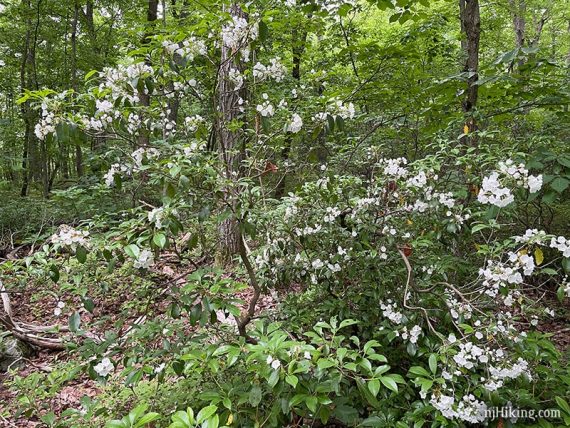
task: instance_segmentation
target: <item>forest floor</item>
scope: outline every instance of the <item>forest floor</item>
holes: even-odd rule
[[[24,391],[21,385],[31,385],[17,381],[38,373],[49,376],[56,368],[73,365],[77,357],[73,352],[36,350],[17,370],[9,373],[0,373],[0,427],[19,427],[23,428],[44,426],[38,416],[50,412],[59,416],[68,409],[80,409],[82,398],[86,396],[93,398],[101,393],[101,386],[82,371],[66,382],[55,377],[46,384],[38,385],[37,391]],[[212,261],[203,259],[194,265],[183,266],[174,254],[165,254],[147,274],[153,289],[150,296],[137,294],[137,288],[124,278],[117,276],[114,283],[110,285],[111,291],[93,293],[95,308],[92,313],[83,310],[81,314],[82,326],[87,326],[91,334],[102,337],[105,331],[114,330],[121,336],[127,328],[140,320],[141,315],[147,315],[147,320],[168,317],[168,295],[171,287],[184,285],[186,276],[194,270],[211,265]],[[47,282],[38,287],[27,286],[22,292],[11,294],[14,320],[39,325],[66,324],[68,314],[54,315],[54,309],[59,301],[66,301],[66,307],[79,307],[81,303],[76,296],[62,291],[55,283]],[[563,351],[570,347],[570,305],[559,303],[553,292],[535,296],[555,311],[556,317],[545,316],[538,324],[537,329],[550,335],[557,348]],[[284,293],[263,295],[258,304],[258,314],[268,313],[275,309]],[[234,296],[247,302],[252,294],[248,288]],[[233,324],[234,320],[220,314],[219,321]],[[34,408],[34,416],[29,418],[23,410]],[[5,414],[15,418],[9,420]],[[11,253],[12,258],[19,253]],[[286,293],[298,291],[294,289]],[[122,326],[117,330],[116,325]]]

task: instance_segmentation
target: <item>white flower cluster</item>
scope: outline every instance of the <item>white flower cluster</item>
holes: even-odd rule
[[[198,115],[193,115],[195,116],[186,117],[184,120],[185,127],[187,131],[191,132],[195,132],[202,123],[205,123],[205,119],[202,116]]]
[[[514,196],[509,188],[503,187],[500,182],[498,172],[493,172],[488,176],[483,178],[482,185],[478,195],[478,199],[480,203],[494,205],[500,207],[505,207],[514,201]]]
[[[339,116],[345,119],[353,119],[355,115],[355,108],[352,102],[345,104],[341,100],[335,99],[337,100],[333,99],[328,101],[333,102],[328,105],[327,109],[331,115],[335,116]]]
[[[397,311],[397,304],[390,299],[388,299],[386,305],[382,302],[380,303],[380,307],[382,311],[383,316],[389,319],[392,323],[397,324],[401,324],[403,319],[403,314]]]
[[[90,117],[87,123],[86,118],[83,119],[83,122],[87,129],[92,129],[96,131],[100,131],[110,125],[116,119],[120,118],[120,112],[117,110],[113,112],[113,103],[107,100],[96,100],[96,108],[95,117]]]
[[[271,117],[274,115],[275,111],[274,106],[267,100],[260,105],[257,105],[257,111],[264,117]]]
[[[479,203],[494,205],[500,207],[505,207],[514,201],[514,196],[511,189],[505,186],[505,181],[514,181],[517,186],[521,186],[527,188],[532,193],[536,193],[541,189],[543,181],[542,175],[534,176],[530,174],[523,164],[515,165],[513,161],[510,159],[503,162],[499,162],[497,171],[492,172],[489,176],[483,178],[483,181],[478,196]]]
[[[183,151],[184,156],[189,157],[195,155],[198,151],[202,151],[206,149],[206,144],[204,143],[192,142],[187,146],[183,147]]]
[[[386,159],[380,159],[378,163],[383,169],[383,174],[397,179],[402,178],[407,176],[408,172],[406,168],[407,163],[407,159],[400,157],[402,158]]]
[[[297,133],[302,129],[303,123],[302,119],[298,114],[294,113],[286,127],[286,131],[289,132],[293,133]]]
[[[139,62],[128,65],[119,65],[115,68],[105,68],[101,74],[103,80],[99,86],[100,91],[108,90],[113,100],[120,98],[128,99],[131,104],[135,104],[139,102],[138,92],[136,87],[136,83],[140,78],[153,75],[153,68],[143,62]],[[148,93],[146,86],[143,92]]]
[[[62,301],[58,301],[58,302],[55,309],[54,310],[54,315],[57,317],[59,317],[62,313],[63,308],[65,307],[65,303]]]
[[[482,348],[470,342],[464,343],[459,343],[459,352],[452,358],[459,367],[463,367],[467,369],[471,369],[480,362],[481,363],[485,363],[489,362],[489,356],[487,352]]]
[[[314,115],[312,119],[315,122],[324,122],[329,115],[334,117],[338,116],[344,119],[350,119],[354,118],[355,114],[355,109],[353,103],[344,104],[341,100],[335,99],[331,99],[328,104],[326,112],[320,112]]]
[[[524,235],[514,237],[515,242],[519,243],[530,244],[541,244],[547,236],[545,232],[541,230],[535,229],[527,229]]]
[[[165,211],[163,207],[157,207],[159,208],[155,208],[148,212],[147,216],[150,223],[153,223],[157,229],[161,229],[163,227],[163,223],[162,223],[165,217]]]
[[[56,131],[56,127],[59,122],[54,113],[49,110],[47,105],[44,101],[41,106],[42,112],[40,121],[35,125],[35,129],[34,131],[36,136],[39,140],[43,140],[49,135]]]
[[[510,284],[520,284],[523,282],[523,278],[517,267],[509,266],[505,263],[490,260],[485,269],[481,268],[479,272],[484,278],[482,285],[486,287],[485,294],[493,298],[497,296],[500,287]]]
[[[232,16],[232,20],[222,28],[222,39],[224,44],[234,51],[241,50],[242,57],[244,61],[249,61],[249,49],[247,46],[250,41],[254,41],[258,38],[259,28],[257,23],[249,24],[245,18],[237,16]]]
[[[111,165],[110,169],[107,172],[103,177],[105,183],[107,187],[113,187],[115,182],[114,183],[115,176],[121,172],[126,172],[126,167],[117,163],[116,163],[112,165]]]
[[[170,55],[177,55],[184,58],[188,61],[194,61],[195,56],[202,55],[206,55],[207,53],[206,45],[203,41],[199,40],[192,36],[186,40],[179,43],[175,43],[170,41],[163,41],[162,45],[165,49]]]
[[[409,342],[413,344],[416,344],[422,332],[422,330],[420,326],[419,325],[415,325],[409,332],[406,326],[403,327],[403,331],[401,332],[401,336],[403,340],[408,340],[409,337]]]
[[[114,370],[114,366],[112,362],[111,362],[109,358],[106,357],[101,360],[101,362],[94,366],[94,370],[99,376],[103,377],[107,377]]]
[[[274,58],[270,60],[270,64],[266,66],[258,62],[254,65],[253,70],[253,77],[261,81],[268,79],[273,79],[278,82],[281,82],[287,74],[286,68],[280,62],[280,58]]]
[[[74,249],[78,246],[88,247],[89,243],[88,240],[89,232],[75,229],[67,225],[62,225],[56,234],[52,235],[50,239],[52,243],[57,245],[68,246]]]
[[[138,256],[133,265],[137,269],[147,269],[154,265],[154,257],[153,253],[149,250],[147,249],[143,249]]]
[[[353,6],[357,5],[355,0],[317,0],[315,3],[322,9],[326,11],[331,14],[335,14],[338,12],[339,8],[346,4]]]
[[[492,392],[502,387],[505,380],[515,379],[523,375],[530,379],[532,378],[528,370],[528,362],[519,357],[516,363],[512,364],[510,367],[506,365],[502,367],[489,366],[489,372],[491,376],[484,385],[484,388]]]
[[[228,73],[228,77],[229,81],[233,83],[234,87],[235,92],[236,91],[242,88],[245,80],[244,76],[239,70],[235,68],[231,68]]]
[[[564,237],[562,236],[558,236],[560,237],[552,238],[552,239],[550,243],[550,247],[556,249],[560,251],[564,257],[570,257],[570,240],[568,240]]]
[[[432,395],[430,402],[437,410],[439,410],[446,419],[458,419],[475,424],[484,422],[487,418],[486,415],[487,405],[483,402],[476,399],[472,394],[464,396],[462,400],[456,405],[453,395],[445,395],[440,393],[438,396]]]
[[[341,210],[339,208],[335,207],[327,207],[325,210],[325,214],[323,219],[325,223],[331,223],[335,221],[337,217],[341,214]]]
[[[281,367],[281,363],[279,359],[275,359],[271,356],[268,356],[266,360],[266,363],[276,370],[280,368]]]
[[[142,147],[130,153],[134,163],[133,170],[137,170],[141,168],[145,159],[148,160],[154,159],[160,156],[159,150],[155,148],[146,148]]]
[[[447,293],[445,301],[448,307],[449,307],[451,316],[455,319],[459,319],[461,315],[465,320],[472,318],[472,308],[470,304],[466,302],[461,302],[456,299],[448,294]]]

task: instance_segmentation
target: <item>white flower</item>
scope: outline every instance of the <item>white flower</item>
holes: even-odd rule
[[[534,193],[538,192],[541,188],[543,184],[543,176],[541,175],[535,176],[531,175],[529,176],[528,177],[528,186],[530,193]]]
[[[89,232],[85,231],[77,230],[67,225],[61,225],[57,234],[52,235],[51,240],[52,243],[57,245],[68,246],[74,249],[78,246],[88,247],[89,243],[88,240]]]
[[[164,209],[161,207],[157,208],[155,208],[149,212],[148,213],[148,218],[149,222],[154,223],[157,229],[161,229],[163,226],[162,222],[164,218]]]
[[[303,125],[302,118],[297,114],[293,114],[289,123],[287,125],[287,129],[286,127],[287,132],[296,133],[297,133],[301,130]]]
[[[104,377],[108,376],[114,369],[114,366],[108,357],[104,357],[100,363],[94,366],[95,371],[99,376]]]
[[[564,257],[570,257],[570,240],[567,240],[564,236],[560,236],[556,238],[552,238],[550,245],[551,249],[552,248],[558,249],[561,252]]]
[[[257,105],[257,111],[264,117],[269,117],[273,116],[275,111],[273,106],[269,101],[265,101],[262,105]]]
[[[422,331],[421,327],[419,325],[415,325],[410,331],[410,342],[414,344],[418,342],[417,341]]]
[[[153,265],[154,265],[154,257],[153,253],[149,250],[147,249],[143,249],[134,263],[134,267],[137,269],[147,269]]]
[[[97,100],[96,103],[96,108],[98,113],[106,113],[110,112],[113,108],[113,103],[107,100]]]
[[[514,201],[514,196],[508,188],[502,186],[499,180],[499,172],[493,172],[488,177],[484,177],[481,188],[478,195],[479,202],[486,204],[491,204],[500,207],[505,207]]]
[[[281,365],[281,364],[280,360],[276,359],[272,361],[271,366],[273,369],[277,370]]]

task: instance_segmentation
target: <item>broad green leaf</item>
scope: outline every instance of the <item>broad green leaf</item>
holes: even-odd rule
[[[398,388],[397,384],[394,379],[388,376],[384,376],[380,377],[380,380],[384,386],[385,386],[389,389],[395,392],[398,392]]]
[[[68,322],[70,331],[75,333],[79,330],[81,319],[80,320],[80,315],[78,312],[74,312],[70,317]]]
[[[196,422],[199,424],[203,422],[212,416],[217,410],[217,406],[213,405],[210,405],[200,410],[196,417]]]
[[[379,391],[380,387],[380,381],[377,379],[373,379],[369,381],[368,380],[367,386],[372,395],[376,397]]]

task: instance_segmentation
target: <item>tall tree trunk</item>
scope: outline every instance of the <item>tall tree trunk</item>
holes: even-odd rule
[[[520,48],[524,47],[525,43],[526,35],[526,21],[525,17],[526,11],[526,0],[509,0],[510,5],[512,10],[513,18],[513,24],[515,36],[515,47]]]
[[[239,100],[247,98],[245,84],[240,88],[235,88],[234,84],[230,79],[230,70],[235,69],[242,73],[244,68],[242,62],[238,57],[239,53],[222,41],[221,58],[218,87],[219,120],[217,125],[219,136],[219,156],[224,166],[224,175],[227,180],[233,182],[239,179],[241,163],[245,155],[245,145],[243,133],[239,130],[232,130],[227,126],[241,116]],[[233,257],[239,253],[242,238],[237,220],[233,212],[230,216],[221,222],[219,226],[219,236],[218,263],[225,264],[229,263]],[[236,200],[235,189],[230,185],[225,191],[224,199],[227,207],[233,211],[236,207]],[[247,15],[243,11],[238,4],[231,4],[230,9],[231,16],[247,19]]]
[[[466,94],[462,103],[462,108],[467,117],[464,128],[469,134],[476,130],[476,124],[475,119],[472,114],[477,105],[478,97],[478,87],[475,83],[478,79],[479,57],[480,29],[480,15],[479,0],[459,0],[460,12],[461,28],[464,34],[465,61],[463,70],[467,75],[467,85]],[[475,143],[475,138],[470,137],[471,143]],[[462,142],[467,143],[467,138],[464,138]]]
[[[31,178],[30,163],[30,147],[33,139],[31,109],[29,102],[27,101],[21,104],[21,112],[25,127],[23,144],[22,171],[23,178],[20,192],[21,196],[27,196],[28,192],[29,182]],[[26,30],[22,55],[22,61],[20,67],[20,92],[22,93],[29,88],[29,59],[32,24],[30,12],[31,10],[31,4],[30,0],[22,0],[21,7],[25,22]]]
[[[478,80],[479,54],[480,30],[480,13],[478,0],[460,0],[460,5],[462,28],[465,34],[465,49],[466,57],[463,71],[468,74],[467,85],[467,91],[466,96],[463,102],[463,111],[469,113],[476,107],[478,98],[478,86],[473,84]]]
[[[299,34],[299,30],[295,27],[292,31],[292,57],[293,63],[292,72],[292,76],[295,80],[300,81],[301,73],[300,69],[302,56],[305,50],[307,35],[308,34],[306,30],[302,30],[300,37]],[[287,135],[284,144],[284,146],[281,152],[281,159],[283,163],[286,163],[289,159],[293,141],[292,135]],[[281,199],[285,194],[287,182],[287,174],[286,172],[278,184],[275,193],[275,199]]]
[[[74,7],[74,13],[72,22],[71,43],[72,47],[71,70],[71,81],[74,92],[74,97],[78,92],[79,88],[77,76],[77,35],[79,12],[80,7],[78,1],[79,0],[75,0]],[[75,167],[78,179],[83,176],[83,159],[80,141],[75,141]]]
[[[147,15],[147,25],[148,27],[143,37],[142,44],[147,45],[150,43],[152,34],[154,33],[154,25],[158,17],[158,8],[159,0],[148,0]],[[143,85],[143,89],[139,91],[140,104],[144,107],[150,107],[150,94],[146,92],[147,90],[145,85]],[[144,147],[149,145],[149,134],[142,129],[138,139],[139,147]],[[145,60],[146,65],[151,65],[150,58],[148,55]]]

